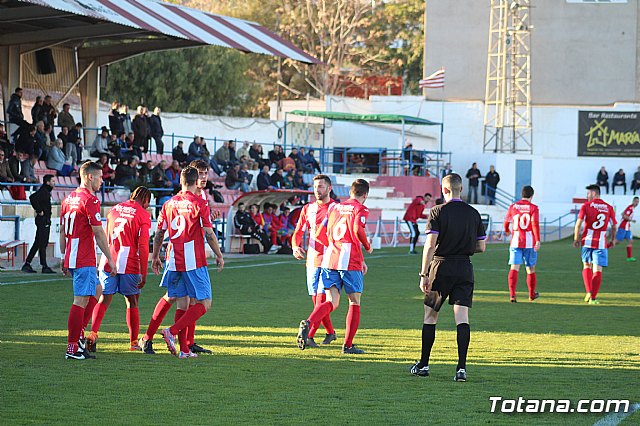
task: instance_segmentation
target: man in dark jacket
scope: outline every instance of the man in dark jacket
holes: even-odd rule
[[[276,189],[281,189],[285,188],[285,180],[283,174],[284,173],[283,169],[279,168],[270,176],[271,185]]]
[[[256,184],[257,184],[258,191],[259,190],[264,190],[273,189],[273,188],[269,174],[269,167],[268,165],[264,165],[262,170],[258,175]]]
[[[51,204],[51,192],[55,186],[55,176],[46,174],[43,178],[43,183],[39,190],[33,193],[29,198],[31,204],[35,211],[35,216],[36,232],[35,239],[23,266],[21,270],[27,273],[35,273],[36,271],[31,267],[31,263],[38,251],[40,262],[43,274],[51,274],[56,273],[47,265],[46,256],[46,251],[49,241],[51,222],[51,215],[52,211]]]
[[[606,193],[609,194],[609,190],[608,173],[603,165],[599,171],[597,175],[596,181],[596,185],[600,187],[605,186],[606,190]]]
[[[112,107],[108,115],[109,127],[112,134],[118,135],[122,132],[124,132],[123,118],[119,111],[120,106],[118,101],[112,102]]]
[[[178,141],[178,143],[176,147],[172,150],[172,159],[176,161],[181,165],[182,165],[186,164],[187,160],[187,156],[184,152],[183,143],[183,141]]]
[[[488,204],[491,205],[495,204],[495,197],[496,189],[500,180],[500,176],[495,170],[494,166],[491,164],[490,169],[485,178],[486,192],[486,196],[488,200]]]
[[[30,156],[36,153],[37,140],[36,139],[36,127],[32,125],[28,125],[28,127],[23,127],[21,132],[20,132],[16,142],[15,147],[16,152],[23,152],[29,154]]]
[[[150,126],[151,134],[150,136],[154,139],[156,147],[156,152],[159,154],[163,154],[164,144],[162,140],[164,133],[162,125],[161,116],[160,118],[161,109],[156,106],[153,113],[150,118]]]
[[[18,87],[11,96],[6,110],[9,121],[9,123],[16,125],[11,127],[6,131],[13,137],[21,127],[27,126],[29,123],[24,120],[24,116],[22,110],[22,105],[21,101],[23,93],[22,88]]]
[[[140,148],[143,153],[148,152],[148,144],[149,132],[146,115],[144,113],[145,107],[138,105],[137,112],[132,122],[132,128],[134,135],[134,145]]]
[[[470,204],[477,203],[478,193],[479,178],[481,177],[481,172],[477,167],[477,163],[473,162],[471,168],[467,171],[466,176],[468,180],[469,189],[468,190],[468,197],[467,202]]]

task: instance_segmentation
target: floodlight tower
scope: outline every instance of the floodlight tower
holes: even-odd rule
[[[532,153],[531,93],[530,88],[531,79],[530,66],[530,0],[491,0],[491,4],[484,119],[484,141],[483,148],[484,152],[509,153]]]

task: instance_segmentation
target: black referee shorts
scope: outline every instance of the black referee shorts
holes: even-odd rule
[[[443,260],[433,260],[430,265],[428,275],[434,278],[431,291],[424,299],[424,304],[430,307],[438,312],[448,297],[450,305],[456,305],[465,306],[471,308],[473,295],[474,281],[473,267],[469,259],[465,259]]]

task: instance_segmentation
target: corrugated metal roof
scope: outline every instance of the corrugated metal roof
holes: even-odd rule
[[[287,58],[306,63],[319,63],[320,61],[264,27],[256,23],[220,15],[211,14],[198,10],[154,0],[18,0],[21,2],[66,12],[100,21],[104,21],[128,27],[165,35],[173,38],[187,40],[206,45],[216,45],[244,51]]]

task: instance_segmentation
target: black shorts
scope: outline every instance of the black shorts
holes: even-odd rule
[[[429,277],[434,277],[431,291],[424,299],[424,304],[430,307],[438,312],[448,297],[449,299],[449,304],[464,306],[471,308],[473,295],[474,281],[473,267],[469,259],[462,260],[435,260],[431,262],[428,273]]]

